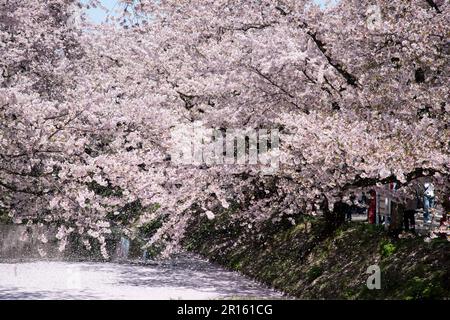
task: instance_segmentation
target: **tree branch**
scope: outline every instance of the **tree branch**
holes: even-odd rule
[[[374,186],[379,183],[384,185],[386,184],[395,182],[398,186],[402,186],[406,185],[411,181],[421,177],[425,177],[434,175],[439,170],[428,168],[417,168],[407,174],[405,178],[406,178],[406,182],[403,183],[399,181],[395,175],[392,175],[383,179],[373,178],[357,178],[356,181],[345,184],[342,188],[343,191],[348,190],[353,188]]]
[[[334,62],[328,54],[326,49],[326,45],[320,40],[317,37],[316,33],[314,33],[308,30],[306,33],[310,36],[313,41],[332,67],[346,80],[347,84],[348,84],[354,87],[357,87],[357,78],[353,75],[346,71],[344,67],[339,63],[338,62]]]
[[[255,73],[264,79],[279,90],[286,95],[291,99],[295,99],[295,96],[289,92],[284,88],[278,84],[268,76],[262,73],[261,71],[254,67],[250,67]],[[307,114],[309,114],[309,110],[301,108],[299,105],[292,101],[288,100],[289,103],[296,107],[296,108],[301,110]]]
[[[326,44],[317,38],[317,33],[310,30],[305,31],[311,38],[321,52],[325,57],[330,65],[345,79],[348,84],[354,87],[357,87],[357,83],[358,79],[353,75],[348,72],[340,63],[334,62],[328,54],[326,48]],[[282,16],[285,16],[289,14],[285,10],[278,6],[275,9],[279,11]],[[304,21],[300,27],[307,30],[308,24]]]
[[[0,181],[0,187],[2,187],[14,192],[21,193],[29,194],[37,196],[43,196],[45,192],[41,191],[34,191],[27,189],[20,189],[15,186]]]
[[[438,6],[433,0],[426,0],[426,1],[430,7],[431,6],[434,10],[435,9],[437,13],[442,13],[442,11]]]

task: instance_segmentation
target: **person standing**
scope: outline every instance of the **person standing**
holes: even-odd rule
[[[444,200],[442,206],[443,204],[444,211],[449,213],[450,211],[450,194],[446,194],[444,197]]]
[[[365,215],[367,215],[367,212],[369,200],[365,192],[362,192],[361,198],[359,202],[360,204],[358,210],[358,214]]]
[[[357,213],[358,208],[356,202],[356,197],[354,193],[351,193],[350,197],[349,197],[351,204],[348,208],[346,218],[347,223],[352,221],[352,216]]]
[[[431,183],[425,183],[424,186],[425,190],[424,191],[423,201],[424,205],[424,211],[423,215],[424,223],[429,223],[431,222],[430,215],[430,209],[434,208],[435,206],[435,200],[434,185]]]
[[[417,209],[418,205],[418,201],[417,196],[409,200],[408,198],[408,200],[405,205],[404,218],[404,228],[406,232],[410,231],[415,232],[415,213]]]
[[[367,212],[368,216],[368,220],[369,224],[375,224],[376,222],[376,191],[374,190],[370,190],[369,194],[370,196],[369,204]]]

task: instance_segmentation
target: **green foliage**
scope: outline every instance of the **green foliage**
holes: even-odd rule
[[[160,216],[158,218],[146,223],[142,225],[139,229],[140,234],[141,234],[148,238],[149,237],[153,235],[162,225],[165,219],[164,218]]]
[[[416,276],[409,280],[407,286],[407,290],[404,298],[407,300],[428,299],[436,299],[440,298],[445,295],[445,291],[438,280],[437,281],[438,277],[436,277],[431,280],[422,278]]]
[[[383,258],[385,258],[389,257],[393,254],[394,254],[396,250],[396,246],[392,243],[388,241],[382,241],[380,245],[380,253]]]
[[[128,226],[135,222],[138,217],[146,210],[152,209],[153,206],[148,207],[144,207],[139,199],[126,204],[121,208],[117,211],[121,214],[115,215],[111,212],[108,216],[109,219],[115,222],[121,223],[123,225]]]
[[[363,231],[369,234],[382,234],[384,231],[384,226],[375,224],[363,223],[359,223],[358,225],[361,231]]]
[[[243,264],[243,261],[235,260],[236,261],[232,261],[231,266],[232,269],[238,271],[242,268]]]
[[[307,277],[309,281],[313,281],[323,274],[324,270],[319,266],[315,265],[316,266],[311,267],[311,269],[309,269],[307,273]]]
[[[5,210],[1,210],[0,208],[0,224],[12,224],[12,220],[10,216],[9,216],[7,211]]]
[[[109,185],[107,186],[103,186],[99,184],[95,181],[91,181],[93,182],[88,183],[88,186],[89,190],[93,191],[98,195],[105,197],[112,197],[110,196],[121,197],[122,195],[122,189],[118,187],[113,187]]]
[[[163,251],[164,247],[161,243],[157,243],[153,245],[146,248],[147,253],[150,258],[158,257],[161,253]]]

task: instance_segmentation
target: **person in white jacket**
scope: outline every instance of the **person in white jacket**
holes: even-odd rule
[[[435,198],[434,185],[431,183],[424,183],[424,188],[425,188],[424,192],[423,201],[424,211],[423,215],[424,221],[425,223],[429,223],[431,221],[430,216],[430,209],[435,207]]]

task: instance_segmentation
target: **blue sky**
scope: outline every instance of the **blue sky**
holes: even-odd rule
[[[97,8],[92,8],[88,10],[88,16],[92,22],[99,23],[103,22],[104,21],[106,17],[106,13],[103,9]],[[103,6],[109,10],[113,10],[118,8],[118,0],[101,0]],[[84,2],[86,1],[81,1]]]
[[[104,21],[106,17],[106,12],[103,10],[99,8],[93,8],[88,10],[88,16],[91,21],[95,23],[100,23]],[[103,6],[110,10],[118,9],[119,7],[118,2],[119,4],[119,0],[101,0]],[[315,0],[313,1],[324,7],[327,0]],[[336,0],[332,0],[332,2],[338,1]],[[82,0],[83,3],[86,0]]]

